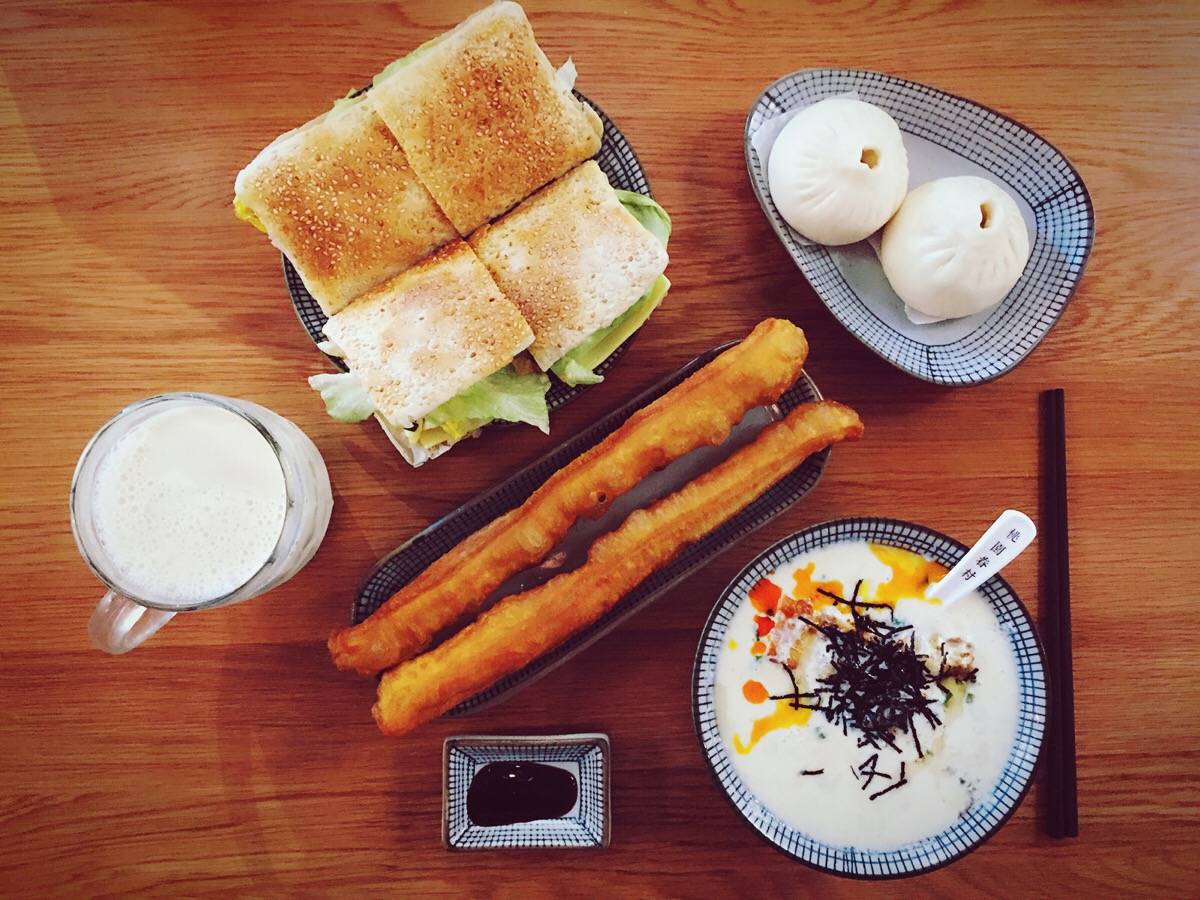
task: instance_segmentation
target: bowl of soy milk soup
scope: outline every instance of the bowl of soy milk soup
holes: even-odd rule
[[[751,561],[720,595],[702,634],[694,671],[694,716],[700,743],[717,783],[744,819],[776,848],[813,867],[853,878],[890,878],[919,874],[956,860],[994,834],[1013,813],[1028,790],[1044,739],[1046,692],[1042,653],[1029,615],[1009,584],[996,575],[953,604],[943,605],[930,590],[968,550],[963,544],[923,526],[889,519],[859,518],[826,522],[785,538]]]
[[[94,611],[87,630],[94,645],[110,653],[123,653],[139,645],[177,613],[221,606],[260,595],[295,575],[314,555],[326,531],[333,505],[327,470],[315,445],[294,423],[250,401],[199,393],[174,393],[152,397],[125,408],[101,428],[84,449],[73,477],[70,502],[71,524],[82,557],[108,590]]]

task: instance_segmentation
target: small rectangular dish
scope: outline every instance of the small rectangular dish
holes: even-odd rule
[[[605,848],[611,840],[610,763],[610,743],[602,732],[544,736],[463,736],[446,738],[443,751],[444,775],[442,838],[444,846],[451,850],[518,849],[537,848]],[[467,795],[473,777],[485,765],[497,762],[535,762],[567,770],[574,776],[578,786],[578,800],[564,817],[488,827],[475,824],[468,815]]]

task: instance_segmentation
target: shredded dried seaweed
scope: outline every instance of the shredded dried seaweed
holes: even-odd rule
[[[886,747],[901,754],[900,736],[908,735],[919,759],[926,755],[917,730],[920,723],[934,730],[944,723],[934,710],[937,695],[930,696],[931,689],[937,687],[947,699],[952,694],[942,681],[951,676],[946,672],[944,651],[937,671],[931,671],[927,656],[916,652],[913,625],[897,623],[892,606],[858,600],[862,580],[858,581],[849,600],[822,588],[819,592],[850,611],[852,626],[847,629],[819,623],[803,615],[797,617],[826,638],[831,672],[819,678],[812,692],[801,692],[790,667],[781,663],[792,683],[793,692],[771,697],[788,701],[794,709],[807,708],[818,712],[848,735],[853,729],[858,736],[858,746],[878,751]],[[851,770],[865,792],[878,778],[890,783],[869,796],[872,801],[908,783],[905,776],[905,764],[901,762],[898,775],[879,770],[880,752],[875,752]],[[887,611],[887,619],[872,612],[877,610]],[[974,680],[974,670],[963,680]]]

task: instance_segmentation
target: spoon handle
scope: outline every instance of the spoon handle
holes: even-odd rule
[[[1009,509],[1000,515],[944,578],[928,589],[928,596],[939,598],[945,606],[951,604],[995,575],[1031,545],[1037,533],[1036,527],[1030,518],[1020,511]]]

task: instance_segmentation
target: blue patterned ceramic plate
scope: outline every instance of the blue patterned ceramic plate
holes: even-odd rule
[[[745,155],[753,189],[771,226],[824,304],[851,333],[885,360],[921,380],[953,386],[983,383],[1008,372],[1026,357],[1057,322],[1080,281],[1096,231],[1092,203],[1081,178],[1062,153],[1038,135],[1003,114],[951,94],[894,76],[859,70],[815,69],[798,71],[771,84],[752,106],[745,127]],[[850,93],[887,111],[900,126],[910,161],[910,188],[936,177],[975,174],[1003,184],[1019,203],[1031,236],[1031,257],[1019,282],[998,306],[969,317],[923,325],[910,322],[867,241],[843,247],[827,247],[806,241],[786,224],[770,199],[765,163],[756,148],[756,135],[775,118],[824,98]]]
[[[649,195],[651,194],[648,178],[627,138],[593,101],[576,91],[576,97],[592,106],[603,122],[603,134],[601,146],[595,159],[613,187]],[[298,318],[315,345],[324,340],[323,327],[328,318],[308,291],[299,275],[287,257],[283,254],[282,261],[285,282]],[[560,407],[586,389],[589,385],[569,386],[551,376],[551,387],[546,397],[548,408],[552,411]],[[622,344],[595,369],[599,374],[605,375],[617,361],[633,338]],[[340,369],[346,370],[344,362],[336,357],[327,358]]]
[[[693,712],[700,744],[715,779],[734,807],[759,834],[781,851],[813,867],[833,874],[866,879],[894,878],[920,874],[953,862],[993,835],[1015,811],[1029,789],[1043,742],[1047,713],[1046,679],[1043,657],[1029,614],[1009,584],[997,575],[979,589],[995,611],[1016,657],[1019,691],[1017,730],[1005,767],[995,786],[950,827],[941,833],[886,852],[828,845],[785,823],[764,806],[743,783],[728,754],[717,725],[714,698],[716,663],[730,621],[753,584],[790,560],[817,547],[848,540],[863,540],[908,549],[951,568],[969,548],[927,527],[885,518],[850,518],[817,525],[783,539],[752,560],[722,592],[702,632],[693,675]]]
[[[353,605],[352,624],[362,621],[414,577],[472,533],[526,500],[550,475],[607,436],[638,410],[660,397],[730,346],[731,342],[708,351],[486,493],[473,499],[417,534],[379,562],[362,587]],[[713,558],[796,502],[815,486],[829,457],[829,448],[813,455],[722,526],[688,548],[638,586],[597,622],[523,669],[496,682],[492,687],[454,708],[451,714],[473,711],[541,677],[601,637]],[[804,373],[772,406],[752,409],[721,446],[700,448],[646,478],[628,493],[616,499],[600,519],[578,521],[549,558],[563,554],[559,568],[537,567],[510,577],[485,603],[485,607],[503,596],[529,589],[550,579],[560,568],[571,568],[583,561],[595,537],[616,527],[632,510],[646,506],[708,470],[758,434],[762,428],[804,402],[821,399],[821,394]]]
[[[609,845],[611,837],[610,766],[610,746],[606,734],[594,733],[548,736],[479,736],[447,738],[444,745],[444,798],[442,828],[443,845],[454,850],[545,848],[603,848]],[[574,775],[580,791],[576,806],[562,818],[487,827],[473,823],[467,813],[467,792],[475,772],[490,762],[541,762],[565,769]]]

